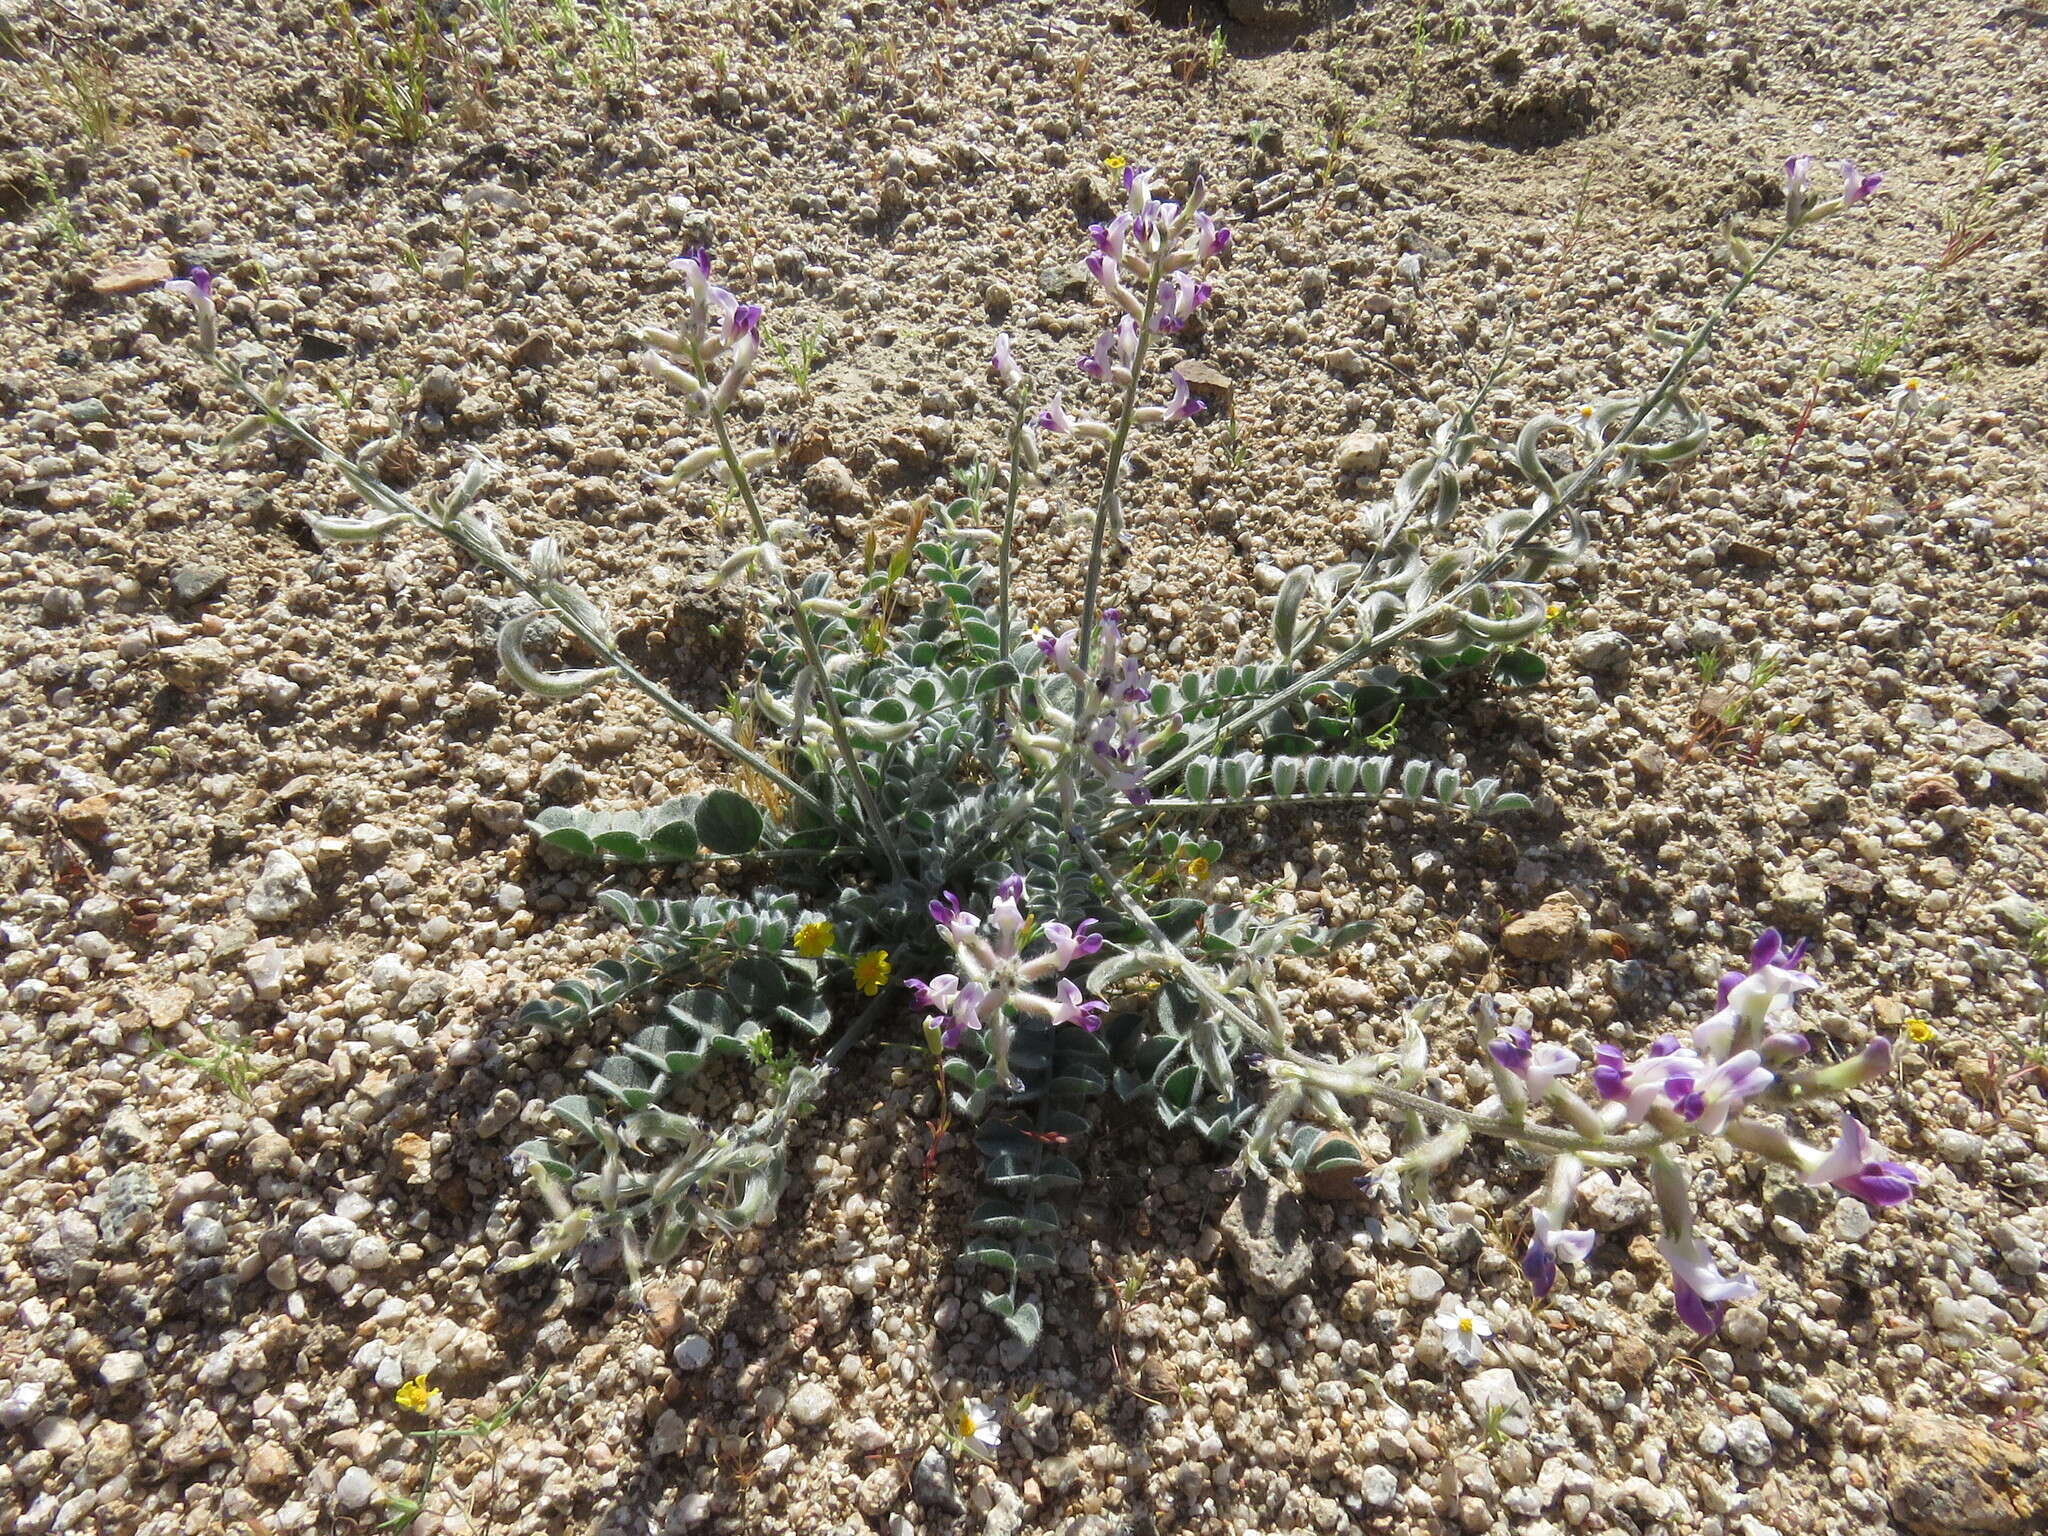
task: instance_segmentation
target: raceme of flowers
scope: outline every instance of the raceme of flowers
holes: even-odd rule
[[[1001,1082],[1012,1081],[1007,1058],[1014,1016],[1031,1014],[1051,1024],[1074,1024],[1091,1031],[1100,1027],[1106,1004],[1086,996],[1078,984],[1062,974],[1075,963],[1098,952],[1104,942],[1091,919],[1074,927],[1055,921],[1041,923],[1023,910],[1024,882],[1014,874],[1001,882],[985,919],[966,911],[950,890],[929,905],[930,917],[955,959],[956,970],[924,980],[912,978],[905,981],[950,1050],[971,1034],[980,1035]],[[1027,959],[1024,950],[1041,941],[1044,945]]]
[[[712,259],[709,250],[695,249],[669,263],[684,279],[690,302],[686,323],[681,331],[646,326],[638,333],[648,345],[635,359],[643,371],[683,391],[684,406],[691,416],[702,419],[729,409],[752,377],[761,353],[762,306],[741,302],[728,290],[711,282]],[[730,485],[732,473],[719,442],[696,449],[677,465],[672,478],[676,483],[710,470]],[[760,469],[772,459],[772,450],[759,449],[740,456],[746,470]]]
[[[1214,292],[1213,286],[1198,274],[1229,247],[1231,234],[1203,208],[1204,190],[1198,181],[1183,204],[1155,196],[1151,169],[1131,166],[1122,174],[1128,206],[1112,220],[1089,227],[1095,249],[1083,263],[1090,278],[1124,315],[1078,362],[1079,371],[1093,381],[1128,391],[1144,350],[1141,326],[1159,334],[1179,333]],[[1131,413],[1132,423],[1149,425],[1190,419],[1205,408],[1177,366],[1169,374],[1173,392],[1166,403],[1137,406]],[[1068,412],[1057,393],[1035,419],[1039,431],[1111,441],[1117,433],[1110,423]]]
[[[1048,703],[1047,716],[1077,732],[1083,762],[1134,805],[1145,805],[1152,797],[1144,782],[1146,753],[1179,730],[1180,716],[1156,717],[1151,710],[1153,681],[1135,657],[1126,652],[1126,638],[1118,610],[1106,609],[1098,626],[1100,643],[1090,660],[1092,678],[1081,673],[1078,630],[1069,630],[1058,636],[1041,632],[1036,641],[1043,656],[1075,687],[1076,715],[1069,723]]]
[[[1884,179],[1881,173],[1860,171],[1852,161],[1842,161],[1837,169],[1842,179],[1842,190],[1838,198],[1818,202],[1814,201],[1813,176],[1823,163],[1815,155],[1803,154],[1789,158],[1785,163],[1787,224],[1795,229],[1809,221],[1861,203],[1874,194]]]
[[[1694,1234],[1686,1179],[1667,1149],[1702,1136],[1717,1136],[1787,1167],[1807,1186],[1831,1186],[1881,1208],[1908,1200],[1921,1180],[1913,1169],[1880,1156],[1864,1126],[1844,1112],[1833,1145],[1825,1150],[1796,1140],[1774,1125],[1741,1117],[1746,1105],[1778,1086],[1836,1093],[1877,1080],[1890,1068],[1891,1042],[1879,1037],[1857,1055],[1827,1068],[1805,1067],[1811,1041],[1793,1026],[1797,998],[1819,985],[1801,966],[1805,945],[1788,948],[1776,930],[1765,930],[1751,950],[1748,969],[1723,976],[1716,1010],[1684,1039],[1663,1035],[1632,1062],[1618,1046],[1599,1045],[1590,1079],[1597,1109],[1569,1085],[1584,1064],[1575,1053],[1557,1044],[1534,1042],[1526,1029],[1512,1029],[1489,1043],[1488,1051],[1509,1099],[1520,1107],[1548,1103],[1572,1123],[1602,1136],[1647,1126],[1662,1138],[1649,1157],[1664,1233],[1657,1247],[1671,1267],[1680,1317],[1702,1335],[1714,1332],[1727,1303],[1757,1293],[1749,1277],[1723,1275]],[[1522,1266],[1539,1298],[1555,1285],[1559,1262],[1582,1262],[1594,1247],[1594,1233],[1568,1225],[1583,1165],[1569,1153],[1556,1159],[1546,1193],[1536,1207]]]

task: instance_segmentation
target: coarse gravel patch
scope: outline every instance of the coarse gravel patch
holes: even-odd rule
[[[521,1406],[491,1437],[446,1442],[418,1533],[915,1532],[2017,1533],[2041,1529],[2048,994],[2048,446],[2048,69],[2029,7],[1507,0],[1387,7],[1317,1],[618,5],[636,57],[603,40],[596,7],[453,5],[418,144],[365,132],[361,64],[328,9],[301,0],[177,10],[78,0],[1,11],[0,241],[8,269],[0,382],[0,1437],[0,1525],[23,1532],[371,1531],[419,1481],[424,1424],[396,1395],[425,1374],[453,1424]],[[1891,1214],[1733,1164],[1701,1170],[1701,1226],[1742,1254],[1764,1290],[1703,1345],[1675,1320],[1644,1188],[1625,1172],[1588,1180],[1596,1257],[1539,1308],[1510,1254],[1529,1170],[1482,1149],[1443,1186],[1445,1220],[1290,1193],[1284,1234],[1211,1148],[1111,1116],[1046,1290],[1046,1340],[1021,1360],[955,1263],[976,1179],[909,1029],[835,1078],[774,1224],[689,1254],[629,1307],[610,1276],[496,1269],[543,1221],[509,1155],[608,1042],[522,1031],[516,1006],[621,943],[592,895],[624,877],[678,896],[742,872],[620,877],[538,850],[523,824],[548,804],[641,805],[715,783],[715,760],[624,691],[543,705],[500,680],[492,644],[507,596],[424,540],[322,547],[300,516],[353,510],[339,482],[275,446],[214,447],[233,418],[189,358],[186,311],[155,286],[193,262],[219,273],[225,318],[323,379],[332,434],[358,449],[406,425],[382,472],[429,485],[481,450],[510,467],[494,507],[517,539],[556,535],[651,673],[711,712],[745,663],[747,597],[704,589],[733,531],[715,493],[660,484],[695,441],[629,353],[678,301],[670,257],[703,242],[792,357],[749,425],[786,449],[768,484],[807,565],[849,565],[951,471],[997,449],[1004,418],[985,360],[999,328],[1041,377],[1067,369],[1100,323],[1073,265],[1123,159],[1209,175],[1237,236],[1213,309],[1175,340],[1213,409],[1139,449],[1110,587],[1166,675],[1259,643],[1281,571],[1362,539],[1362,513],[1513,335],[1525,350],[1491,425],[1631,386],[1663,359],[1644,321],[1698,316],[1723,283],[1717,229],[1769,226],[1793,152],[1881,168],[1868,218],[1828,223],[1725,328],[1695,390],[1714,432],[1695,464],[1608,497],[1546,637],[1540,687],[1466,690],[1400,721],[1400,749],[1500,776],[1538,810],[1481,828],[1411,812],[1273,814],[1229,833],[1227,883],[1378,930],[1366,949],[1285,976],[1302,1035],[1335,1048],[1391,1044],[1407,998],[1487,991],[1578,1051],[1691,1023],[1762,923],[1812,941],[1812,1032],[1842,1052],[1905,1031],[1899,1070],[1855,1108],[1928,1185]],[[1023,601],[1049,618],[1076,612],[1092,450],[1063,444],[1024,517]],[[999,1407],[1002,1449],[984,1464],[948,1437],[962,1398]],[[1478,1367],[1447,1356],[1442,1306],[1490,1326]],[[1911,376],[1941,401],[1907,420],[1891,401]],[[1967,209],[1991,237],[1942,267]],[[115,106],[110,143],[84,124],[96,90]],[[1435,1059],[1474,1055],[1454,1022]]]

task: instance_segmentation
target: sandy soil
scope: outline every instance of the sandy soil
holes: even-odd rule
[[[1,489],[0,784],[0,1526],[25,1532],[370,1531],[422,1473],[399,1384],[428,1372],[449,1425],[521,1405],[492,1436],[449,1443],[417,1534],[528,1531],[1819,1532],[2020,1533],[2048,1523],[2039,1412],[2044,1387],[2048,826],[2047,396],[2048,30],[2029,6],[1630,3],[1192,6],[748,2],[621,11],[633,58],[595,6],[449,10],[419,143],[377,137],[359,56],[320,6],[0,5]],[[1258,634],[1277,568],[1341,554],[1357,518],[1521,318],[1499,427],[1645,378],[1645,318],[1696,316],[1720,287],[1716,228],[1770,229],[1791,153],[1851,156],[1887,176],[1865,217],[1828,223],[1730,327],[1698,390],[1716,431],[1698,464],[1610,499],[1528,692],[1472,690],[1402,721],[1401,751],[1466,762],[1538,798],[1536,814],[1485,829],[1399,815],[1287,817],[1232,833],[1232,873],[1383,930],[1370,951],[1289,979],[1324,1039],[1387,1040],[1406,997],[1493,989],[1568,1040],[1637,1039],[1701,1015],[1716,976],[1765,921],[1815,941],[1816,1028],[1846,1048],[1919,1017],[1931,1030],[1858,1113],[1930,1178],[1922,1199],[1880,1219],[1740,1166],[1703,1169],[1703,1217],[1765,1287],[1703,1348],[1676,1321],[1639,1186],[1603,1192],[1599,1259],[1539,1310],[1503,1246],[1530,1175],[1490,1153],[1460,1165],[1447,1232],[1354,1204],[1307,1204],[1308,1280],[1264,1295],[1258,1253],[1223,1238],[1236,1178],[1209,1150],[1111,1113],[1028,1362],[1007,1357],[953,1257],[974,1191],[970,1146],[930,1136],[937,1101],[908,1027],[833,1086],[774,1226],[686,1260],[640,1310],[600,1278],[491,1270],[540,1220],[507,1156],[606,1041],[535,1038],[510,1023],[516,1004],[620,942],[589,897],[610,877],[537,854],[522,821],[545,804],[634,805],[713,782],[719,769],[625,692],[542,706],[501,685],[490,645],[503,594],[421,538],[323,549],[298,514],[350,509],[335,480],[262,443],[217,453],[231,408],[190,359],[186,315],[154,282],[195,261],[218,273],[231,330],[308,361],[351,442],[411,426],[391,472],[430,482],[482,447],[513,470],[495,509],[521,539],[556,532],[651,669],[709,710],[743,665],[744,605],[700,589],[729,546],[712,501],[655,482],[694,441],[671,400],[629,368],[629,331],[675,304],[668,257],[704,241],[800,362],[764,388],[759,422],[790,446],[768,494],[808,523],[802,558],[835,563],[1001,430],[984,359],[998,327],[1050,376],[1100,324],[1073,266],[1121,158],[1209,173],[1238,234],[1214,312],[1183,349],[1230,379],[1227,409],[1141,450],[1115,589],[1170,671]],[[1088,465],[1070,454],[1029,516],[1026,595],[1047,618],[1072,613]],[[1449,1295],[1492,1318],[1495,1413],[1429,1320]],[[999,1406],[1004,1449],[989,1466],[947,1448],[948,1405],[966,1393]],[[1506,953],[1501,927],[1563,893],[1572,903],[1554,959]],[[1908,376],[1945,406],[1904,421],[1890,402]],[[1958,227],[1988,234],[1944,267]]]

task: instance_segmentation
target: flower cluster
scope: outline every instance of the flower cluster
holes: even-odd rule
[[[204,266],[191,266],[184,277],[163,283],[163,291],[186,299],[193,305],[197,327],[196,345],[203,356],[210,356],[216,351],[218,343],[218,319],[213,294],[213,276]]]
[[[1180,728],[1178,714],[1160,720],[1151,713],[1153,682],[1134,655],[1126,654],[1119,610],[1105,609],[1098,627],[1101,643],[1091,659],[1092,678],[1081,673],[1079,632],[1071,629],[1058,636],[1043,631],[1036,641],[1047,661],[1073,683],[1076,691],[1076,715],[1072,725],[1088,766],[1135,805],[1144,805],[1152,798],[1145,782],[1145,754]]]
[[[1023,910],[1024,886],[1020,875],[1003,879],[985,920],[965,910],[950,890],[929,905],[930,918],[955,957],[956,971],[906,982],[950,1049],[971,1033],[981,1036],[1000,1081],[1011,1084],[1008,1060],[1012,1023],[1015,1015],[1033,1015],[1052,1025],[1071,1023],[1092,1031],[1100,1026],[1106,1004],[1086,996],[1080,986],[1060,973],[1100,950],[1103,942],[1090,919],[1074,927],[1055,921],[1042,924]],[[1046,946],[1027,959],[1023,950],[1041,939]],[[1051,991],[1032,990],[1051,983]]]
[[[739,302],[729,290],[710,282],[711,255],[700,248],[674,260],[669,265],[683,276],[690,298],[687,326],[680,332],[650,326],[640,333],[649,346],[636,359],[644,371],[684,391],[686,409],[694,416],[706,416],[730,407],[752,374],[760,354],[761,306]],[[688,475],[710,467],[719,456],[716,446],[699,450],[684,461],[680,471]]]
[[[1787,221],[1789,227],[1795,229],[1810,221],[1825,217],[1844,208],[1856,206],[1873,195],[1884,179],[1882,173],[1860,171],[1853,162],[1845,160],[1838,167],[1843,186],[1839,197],[1820,202],[1814,201],[1813,176],[1822,163],[1815,155],[1803,154],[1789,158],[1785,165]]]
[[[1202,206],[1204,192],[1198,181],[1184,204],[1158,198],[1149,168],[1129,167],[1122,176],[1128,204],[1112,221],[1089,227],[1095,249],[1084,262],[1087,274],[1124,314],[1115,327],[1101,334],[1077,365],[1086,378],[1128,390],[1144,353],[1145,333],[1172,334],[1181,331],[1215,291],[1198,273],[1229,247],[1231,236]],[[1178,368],[1169,372],[1174,391],[1166,404],[1137,406],[1130,415],[1141,426],[1189,419],[1205,409]],[[1040,431],[1109,440],[1116,434],[1109,423],[1069,413],[1056,395],[1036,419]]]
[[[1684,1039],[1662,1036],[1633,1062],[1615,1045],[1598,1045],[1591,1080],[1599,1107],[1586,1103],[1565,1081],[1580,1070],[1581,1058],[1561,1045],[1533,1042],[1526,1029],[1514,1029],[1488,1043],[1505,1100],[1517,1108],[1549,1102],[1593,1140],[1644,1127],[1658,1137],[1648,1157],[1664,1232],[1657,1246],[1672,1270],[1679,1316],[1702,1335],[1713,1333],[1727,1304],[1757,1293],[1747,1275],[1724,1276],[1695,1234],[1685,1175],[1669,1149],[1694,1138],[1711,1135],[1785,1166],[1807,1186],[1831,1186],[1880,1208],[1910,1199],[1920,1180],[1914,1169],[1877,1157],[1867,1129],[1845,1113],[1832,1148],[1805,1145],[1773,1125],[1741,1117],[1745,1106],[1781,1086],[1804,1093],[1839,1093],[1882,1077],[1893,1057],[1889,1040],[1878,1038],[1856,1056],[1827,1068],[1802,1068],[1812,1045],[1792,1024],[1798,998],[1818,984],[1801,966],[1805,945],[1787,947],[1776,930],[1765,930],[1751,950],[1748,968],[1722,977],[1716,1010]],[[1545,1195],[1535,1210],[1522,1266],[1539,1298],[1555,1285],[1559,1262],[1582,1262],[1594,1247],[1594,1233],[1567,1227],[1583,1166],[1570,1153],[1556,1159]]]

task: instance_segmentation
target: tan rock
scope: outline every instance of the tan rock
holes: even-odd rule
[[[1502,930],[1501,946],[1512,958],[1539,963],[1555,961],[1566,957],[1576,948],[1585,925],[1585,915],[1576,900],[1567,893],[1560,893],[1548,899],[1534,911],[1511,920]]]
[[[2017,1442],[1995,1436],[1979,1424],[1918,1410],[1900,1415],[1893,1426],[1887,1472],[1894,1518],[1915,1536],[2015,1536],[2048,1528],[2048,1459]]]
[[[120,295],[136,293],[159,285],[177,276],[175,266],[165,258],[152,256],[137,258],[107,267],[93,277],[91,285],[93,292],[103,295]]]
[[[249,1450],[245,1466],[245,1475],[250,1485],[258,1487],[276,1487],[291,1481],[297,1474],[290,1452],[276,1442],[261,1442]]]

